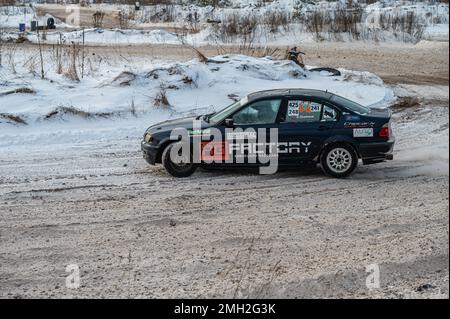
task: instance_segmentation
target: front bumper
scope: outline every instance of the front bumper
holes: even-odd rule
[[[149,164],[154,165],[156,164],[157,157],[158,153],[158,149],[159,150],[157,146],[149,144],[144,141],[142,141],[141,144],[141,149],[143,153],[143,157]]]
[[[384,142],[366,143],[361,143],[359,146],[359,152],[361,156],[364,165],[372,164],[382,162],[388,160],[393,160],[393,153],[395,141],[394,137],[388,141]]]

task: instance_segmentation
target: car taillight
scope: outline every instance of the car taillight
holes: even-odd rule
[[[383,125],[379,133],[379,137],[388,138],[389,138],[391,134],[391,130],[390,123],[387,123]]]

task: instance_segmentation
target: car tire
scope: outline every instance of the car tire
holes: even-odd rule
[[[342,143],[336,143],[326,147],[326,148],[322,153],[320,160],[320,164],[323,172],[327,175],[337,178],[344,178],[350,175],[354,171],[357,166],[358,162],[358,158],[357,154],[352,146],[348,144]]]
[[[330,76],[341,76],[341,72],[339,70],[332,68],[326,67],[322,67],[320,68],[315,68],[308,70],[311,72],[320,72],[324,71],[330,73]]]
[[[172,143],[167,146],[164,150],[162,154],[162,163],[167,172],[171,175],[178,178],[182,178],[191,176],[196,170],[197,169],[197,165],[193,163],[178,164],[172,161],[170,156],[170,152],[172,148],[176,143]]]

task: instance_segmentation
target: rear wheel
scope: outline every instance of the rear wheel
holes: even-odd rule
[[[172,148],[178,143],[172,143],[167,146],[164,150],[162,156],[162,163],[167,172],[172,176],[180,178],[187,177],[193,174],[198,166],[190,161],[183,161],[181,160],[176,162],[172,160],[170,154]]]
[[[326,148],[323,153],[320,161],[321,167],[325,174],[338,178],[342,178],[346,177],[352,173],[357,166],[358,158],[356,153],[352,146],[345,144],[333,144]]]

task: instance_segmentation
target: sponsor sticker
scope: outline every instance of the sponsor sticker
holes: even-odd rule
[[[307,101],[295,100],[290,100],[292,101],[288,101],[288,117],[293,118],[314,118],[314,116],[307,116],[303,114],[316,113],[320,113],[321,111],[321,104],[319,103]]]
[[[228,149],[228,142],[226,141],[222,142],[218,141],[204,141],[200,143],[200,146],[201,154],[200,159],[203,161],[225,161],[229,159],[229,155],[227,151]]]
[[[353,131],[353,136],[356,137],[373,137],[373,128],[354,128]]]
[[[188,132],[190,136],[201,136],[202,134],[206,135],[210,134],[210,130],[208,129],[203,130],[199,129],[189,129]]]
[[[294,118],[298,118],[299,114],[299,103],[301,103],[301,101],[289,101],[288,104],[288,117]]]
[[[357,115],[353,115],[349,114],[345,115],[345,117],[346,122],[347,121],[354,122],[359,122],[361,119],[361,117]]]
[[[349,128],[367,128],[372,127],[376,124],[373,122],[359,122],[355,123],[351,122],[345,122],[344,125],[344,127]]]
[[[310,111],[313,113],[320,112],[321,110],[321,104],[313,102],[311,102],[310,107]]]
[[[256,131],[251,131],[247,132],[243,131],[245,132],[235,132],[227,133],[226,135],[226,139],[229,140],[233,140],[233,139],[237,140],[252,139],[256,139],[257,137]]]

